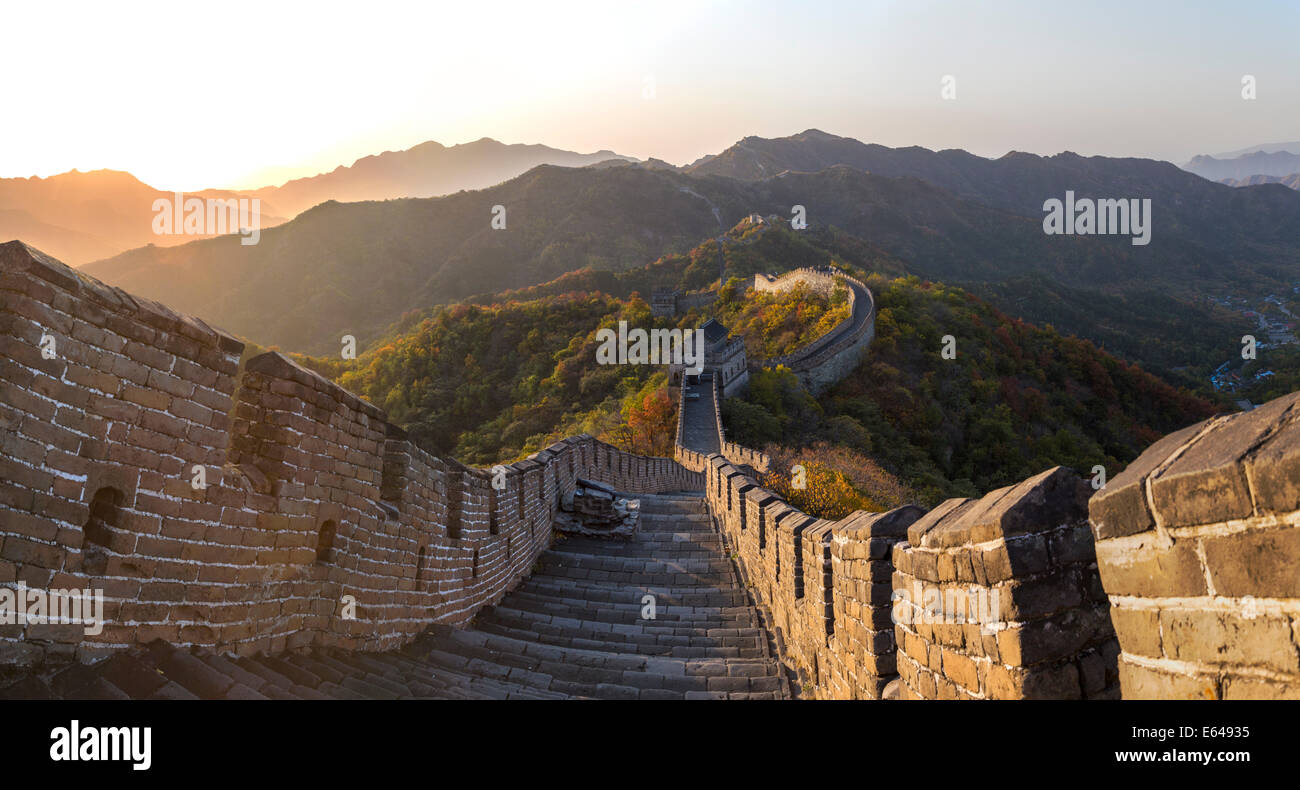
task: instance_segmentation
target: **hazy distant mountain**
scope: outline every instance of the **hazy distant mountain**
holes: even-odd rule
[[[82,172],[76,170],[46,178],[0,178],[0,239],[21,239],[67,263],[77,265],[146,244],[165,246],[193,241],[197,236],[180,234],[157,235],[153,232],[154,200],[161,198],[173,200],[173,193],[161,191],[141,182],[129,173],[110,170]],[[261,226],[268,227],[284,221],[276,207],[264,201],[261,207]],[[209,190],[196,196],[228,199],[237,195],[224,190]]]
[[[0,209],[0,238],[23,240],[32,246],[42,250],[49,250],[51,255],[63,261],[80,262],[102,258],[117,253],[121,248],[110,245],[100,238],[44,222],[32,216],[29,212],[17,209]]]
[[[1230,159],[1258,152],[1272,153],[1280,151],[1300,152],[1300,141],[1256,145],[1233,151],[1211,154],[1215,159]]]
[[[723,229],[715,212],[738,219],[748,208],[730,182],[709,186],[702,194],[693,194],[694,180],[675,172],[638,167],[566,168],[542,165],[497,187],[433,198],[321,204],[279,227],[264,231],[258,245],[242,246],[235,238],[207,240],[173,248],[145,247],[84,267],[92,275],[264,343],[319,353],[337,349],[338,337],[348,332],[363,340],[374,338],[405,311],[451,301],[473,294],[529,286],[587,266],[616,270],[643,265],[667,251],[684,251]],[[495,205],[506,206],[504,230],[491,227]]]
[[[1300,145],[1296,145],[1296,154],[1286,150],[1272,151],[1259,151],[1225,159],[1204,155],[1196,156],[1182,167],[1187,170],[1210,180],[1235,179],[1242,179],[1257,175],[1286,176],[1300,171]]]
[[[578,167],[609,161],[633,162],[637,160],[606,151],[583,155],[539,145],[508,145],[487,138],[450,148],[431,141],[406,150],[369,156],[325,174],[294,180],[280,186],[241,191],[203,190],[186,197],[213,198],[260,198],[262,228],[271,227],[327,200],[352,201],[434,196],[489,187],[524,173],[541,163]],[[149,244],[171,246],[210,236],[153,234],[154,200],[174,196],[143,183],[127,172],[107,170],[84,172],[74,171],[46,178],[0,178],[0,240],[21,239],[69,264],[79,265]],[[657,161],[648,166],[672,167]]]
[[[1300,190],[1300,173],[1294,173],[1287,176],[1255,175],[1241,179],[1234,179],[1230,178],[1220,179],[1220,182],[1231,186],[1252,186],[1261,184],[1280,183],[1293,189]]]
[[[348,167],[341,166],[328,173],[292,180],[281,186],[249,190],[241,194],[259,197],[293,216],[328,200],[347,202],[414,197],[432,197],[493,186],[543,164],[580,167],[610,160],[638,161],[606,150],[584,155],[543,145],[505,144],[486,137],[476,141],[447,147],[431,140],[403,151],[390,151],[360,159]]]

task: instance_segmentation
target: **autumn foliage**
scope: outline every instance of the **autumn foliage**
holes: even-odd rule
[[[960,289],[910,278],[888,279],[874,275],[866,282],[876,296],[876,335],[862,363],[849,376],[811,403],[797,393],[780,370],[753,376],[746,399],[723,404],[729,439],[752,446],[773,443],[795,449],[825,442],[865,455],[915,490],[918,501],[929,506],[951,496],[974,496],[1018,481],[1052,466],[1065,465],[1089,474],[1098,465],[1115,474],[1156,438],[1212,414],[1215,406],[1095,347],[1092,343],[1010,317]],[[942,354],[947,336],[955,340],[955,358]]]

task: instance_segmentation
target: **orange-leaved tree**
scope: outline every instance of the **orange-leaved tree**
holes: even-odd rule
[[[838,520],[857,510],[879,511],[883,509],[879,504],[857,490],[845,474],[821,462],[808,461],[802,464],[802,475],[797,468],[789,472],[771,472],[762,476],[761,484],[781,496],[792,506],[815,517],[832,520]]]
[[[624,423],[613,432],[617,443],[627,451],[643,455],[672,457],[676,430],[676,408],[666,385],[656,386],[650,385],[625,398],[622,409]]]

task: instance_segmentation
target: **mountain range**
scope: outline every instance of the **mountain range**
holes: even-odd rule
[[[1220,183],[1236,187],[1275,183],[1279,183],[1292,189],[1300,190],[1300,173],[1294,173],[1287,176],[1255,175],[1245,178],[1236,179],[1230,178],[1220,179]]]
[[[1300,151],[1300,142],[1291,150],[1257,150],[1231,157],[1222,158],[1206,155],[1196,156],[1182,167],[1187,170],[1208,179],[1218,181],[1226,179],[1242,180],[1257,176],[1273,176],[1284,177],[1300,173],[1300,154],[1291,151]]]
[[[1155,160],[1014,153],[990,160],[958,150],[892,149],[812,130],[780,139],[746,138],[715,156],[683,168],[627,162],[580,168],[543,165],[493,187],[439,197],[323,204],[263,234],[259,245],[244,246],[231,236],[174,247],[137,249],[85,267],[89,274],[200,316],[245,337],[295,350],[325,354],[345,332],[370,341],[403,313],[481,293],[527,287],[585,267],[621,271],[694,246],[753,212],[789,217],[795,205],[804,206],[811,227],[833,227],[903,261],[910,272],[930,279],[973,287],[1027,277],[1088,291],[1115,294],[1155,288],[1186,299],[1241,283],[1289,283],[1300,264],[1300,194],[1275,183],[1235,190]],[[1043,202],[1071,191],[1078,197],[1152,198],[1153,243],[1134,247],[1127,236],[1048,236],[1042,231]],[[1018,308],[1029,320],[1052,321],[1032,297]],[[506,229],[492,228],[492,208],[506,206]]]
[[[260,199],[261,228],[273,227],[327,200],[352,201],[434,196],[487,187],[519,175],[540,164],[580,167],[610,160],[636,161],[608,151],[583,154],[537,145],[509,145],[485,138],[474,142],[447,147],[431,140],[407,150],[368,156],[327,173],[253,190],[203,190],[185,195],[205,199]],[[173,198],[173,193],[155,188],[120,170],[73,171],[49,177],[0,179],[0,239],[21,239],[75,266],[147,245],[172,246],[211,236],[153,233],[154,200]]]
[[[1293,152],[1300,151],[1300,141],[1260,144],[1232,151],[1212,154],[1215,159],[1228,159],[1258,152],[1272,153],[1279,151],[1289,151]]]
[[[610,161],[638,161],[634,158],[603,150],[587,155],[541,145],[507,144],[485,137],[473,142],[449,146],[430,140],[406,150],[363,157],[348,167],[341,166],[328,173],[292,180],[280,186],[246,191],[239,194],[259,198],[292,216],[328,200],[346,202],[446,195],[463,190],[478,190],[503,182],[542,164],[579,167]]]
[[[0,239],[20,239],[69,264],[76,265],[117,254],[125,250],[152,244],[166,246],[193,242],[197,236],[181,234],[154,234],[154,200],[174,201],[174,194],[153,188],[126,172],[110,170],[83,172],[75,170],[46,178],[0,178]],[[264,202],[261,206],[261,227],[270,227],[285,221],[278,207]],[[203,198],[231,199],[239,197],[238,193],[222,190],[208,190],[192,196]]]
[[[263,231],[259,244],[244,247],[235,236],[201,241],[178,247],[146,247],[82,267],[88,274],[199,316],[259,342],[315,353],[335,348],[342,333],[369,341],[403,313],[479,293],[529,286],[587,266],[617,270],[648,263],[668,251],[683,251],[723,229],[707,198],[679,188],[694,182],[678,173],[630,166],[592,169],[543,165],[493,188],[438,197],[344,203],[329,201],[308,210],[289,223]],[[726,216],[743,216],[746,204],[734,183],[720,183],[711,200],[724,203]],[[505,229],[492,228],[495,205],[506,206]]]
[[[1165,430],[1208,415],[1215,407],[1077,338],[1006,316],[973,294],[905,275],[895,260],[828,228],[791,229],[786,222],[746,220],[689,251],[617,273],[580,270],[547,283],[409,314],[356,360],[342,360],[337,353],[299,360],[379,405],[423,445],[478,465],[517,458],[577,430],[622,443],[672,433],[672,411],[663,371],[653,366],[608,366],[597,363],[597,328],[623,320],[636,327],[691,327],[713,316],[744,338],[750,360],[797,346],[823,330],[831,303],[795,291],[759,296],[741,286],[748,275],[833,263],[867,282],[874,293],[878,335],[858,369],[816,402],[777,371],[754,372],[747,400],[726,399],[722,411],[730,426],[755,446],[774,441],[793,448],[821,440],[879,460],[906,480],[927,503],[1015,481],[1025,469],[1055,462],[1083,469],[1124,463]],[[719,255],[735,277],[715,300],[670,317],[652,317],[648,303],[634,295],[653,283],[686,290],[714,276]],[[954,363],[935,352],[946,333],[954,334],[965,349]],[[1144,307],[1142,333],[1169,334],[1157,311]],[[1185,317],[1192,332],[1221,330],[1196,311]],[[1111,320],[1104,297],[1087,302]]]

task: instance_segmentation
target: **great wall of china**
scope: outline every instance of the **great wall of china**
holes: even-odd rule
[[[792,353],[766,362],[769,367],[784,366],[792,370],[813,395],[819,394],[853,370],[874,337],[874,301],[869,289],[860,281],[836,270],[824,271],[806,268],[799,268],[775,277],[762,274],[755,275],[753,287],[756,292],[780,292],[801,284],[813,292],[828,296],[839,285],[846,287],[850,316],[824,335]]]
[[[736,553],[742,576],[771,618],[782,656],[795,667],[803,687],[828,698],[974,699],[1069,698],[1300,698],[1300,412],[1297,392],[1249,412],[1222,416],[1176,432],[1157,442],[1095,494],[1079,474],[1059,466],[978,499],[950,499],[929,512],[910,504],[886,513],[858,512],[834,523],[802,513],[759,484],[768,457],[726,440],[717,398],[681,403],[681,410],[712,410],[719,450],[707,453],[678,441],[676,458],[685,468],[705,473],[708,508]],[[979,607],[993,603],[992,623],[974,622]],[[785,283],[819,275],[802,271]]]
[[[666,698],[1190,698],[1300,698],[1300,394],[1196,425],[1161,439],[1095,495],[1077,473],[1058,467],[983,497],[825,521],[799,512],[757,483],[767,457],[725,440],[714,392],[689,402],[683,386],[676,459],[635,457],[587,436],[569,438],[506,468],[505,488],[492,485],[492,473],[428,454],[387,421],[382,411],[274,352],[245,359],[243,343],[201,322],[96,282],[18,242],[0,245],[0,586],[105,590],[105,627],[93,636],[78,625],[0,625],[0,697],[149,698],[533,697]],[[642,526],[634,540],[554,539],[551,519],[580,476],[642,496]],[[994,604],[991,622],[933,621],[935,603]],[[685,423],[699,412],[716,435],[687,441]],[[840,360],[838,341],[813,354]]]

